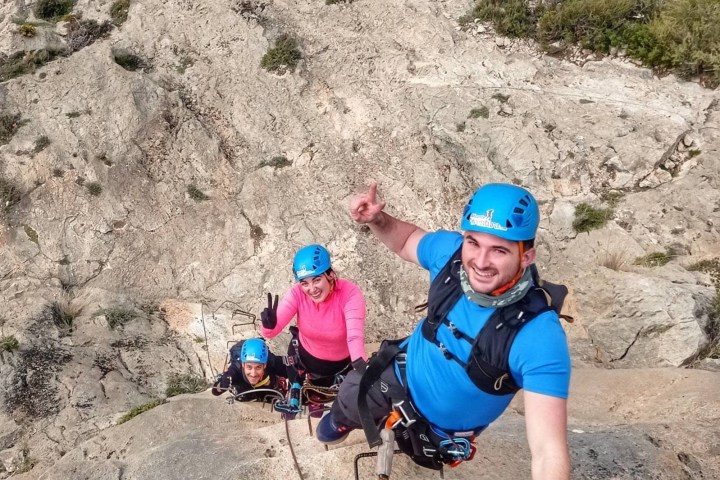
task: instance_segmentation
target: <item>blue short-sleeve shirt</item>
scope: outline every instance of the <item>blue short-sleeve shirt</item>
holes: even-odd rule
[[[423,337],[421,330],[422,321],[407,340],[407,382],[412,399],[422,414],[434,425],[449,431],[464,431],[487,425],[499,417],[511,401],[512,395],[497,396],[486,393],[477,388],[460,365],[452,359],[446,359],[438,347]],[[528,391],[567,399],[570,377],[570,358],[565,334],[555,312],[545,312],[528,323],[518,334],[511,347],[509,358],[510,371],[517,384]],[[435,277],[462,243],[463,236],[457,232],[440,231],[426,234],[419,243],[417,253],[420,264],[430,272],[431,281]],[[495,309],[478,306],[463,295],[449,313],[448,318],[461,330],[472,337],[476,336]],[[437,339],[459,358],[466,362],[470,352],[470,344],[465,340],[456,338],[444,324],[437,330]]]

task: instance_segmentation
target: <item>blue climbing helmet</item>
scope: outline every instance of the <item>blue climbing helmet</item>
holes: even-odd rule
[[[259,338],[252,338],[243,342],[239,358],[240,362],[245,363],[247,362],[264,364],[268,362],[268,350],[267,346],[263,340]]]
[[[301,248],[295,255],[293,262],[293,272],[295,280],[299,281],[305,278],[321,275],[331,268],[330,254],[324,247],[318,244],[313,244]]]
[[[460,228],[465,231],[476,231],[493,235],[512,241],[522,241],[531,240],[535,238],[539,222],[539,209],[535,198],[525,189],[515,185],[507,184],[486,184],[479,188],[465,206]]]

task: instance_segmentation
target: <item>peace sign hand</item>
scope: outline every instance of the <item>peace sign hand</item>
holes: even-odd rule
[[[267,329],[274,329],[277,323],[277,319],[278,295],[275,295],[274,302],[271,293],[267,294],[268,305],[260,314],[262,325]]]

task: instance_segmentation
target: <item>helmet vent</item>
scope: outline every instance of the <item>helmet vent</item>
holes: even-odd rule
[[[527,207],[529,204],[530,203],[526,196],[525,198],[521,198],[518,202],[519,203],[525,207]]]
[[[518,207],[515,207],[513,211],[513,213],[518,214],[523,214],[525,211],[526,210]]]

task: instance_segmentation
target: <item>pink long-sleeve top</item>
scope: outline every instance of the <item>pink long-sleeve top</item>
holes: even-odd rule
[[[261,334],[267,338],[272,338],[279,334],[296,315],[300,342],[306,351],[314,357],[322,360],[337,361],[350,357],[352,362],[361,357],[367,361],[364,342],[364,325],[366,314],[366,306],[364,298],[358,286],[351,282],[343,279],[337,279],[334,291],[321,304],[316,304],[304,292],[297,282],[278,304],[276,325],[274,329],[261,328]]]

